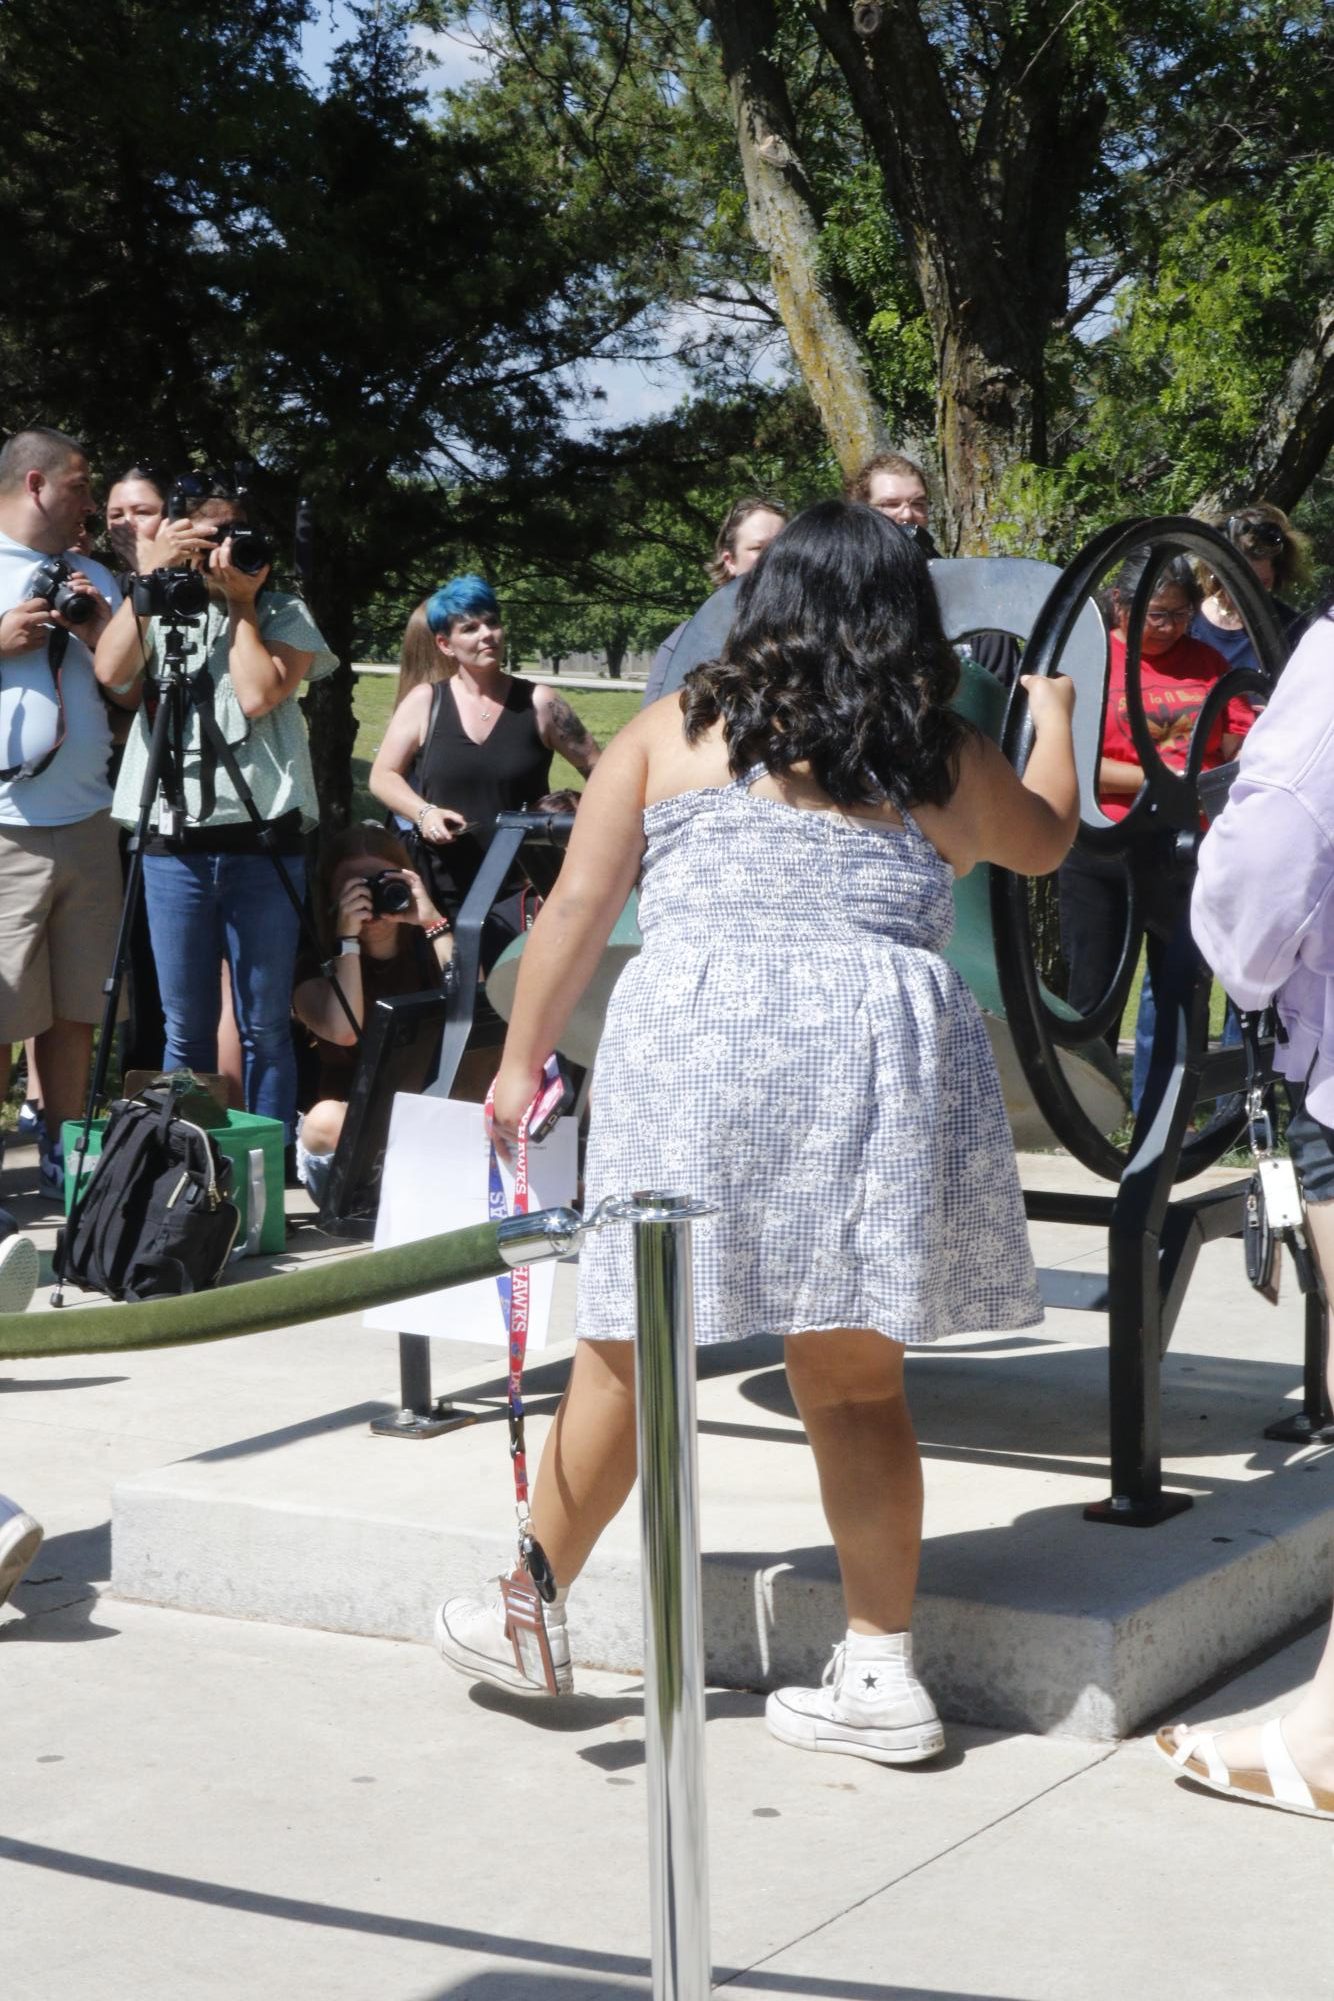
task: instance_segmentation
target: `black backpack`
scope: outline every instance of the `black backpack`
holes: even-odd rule
[[[94,1163],[82,1200],[73,1204],[69,1225],[58,1241],[55,1266],[58,1279],[101,1291],[116,1300],[185,1294],[215,1286],[223,1274],[239,1228],[239,1209],[230,1199],[232,1167],[207,1130],[179,1115],[180,1086],[169,1083],[151,1085],[139,1096],[114,1102],[109,1113],[101,1155]]]

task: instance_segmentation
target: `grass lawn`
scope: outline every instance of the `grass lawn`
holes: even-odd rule
[[[353,760],[353,818],[383,819],[383,810],[368,791],[369,771],[392,711],[395,677],[365,673],[355,676],[354,708],[358,723],[357,753]],[[633,717],[642,702],[642,689],[606,690],[564,689],[567,700],[601,746]],[[582,789],[584,780],[559,754],[552,760],[551,789]],[[558,676],[551,685],[560,685]]]

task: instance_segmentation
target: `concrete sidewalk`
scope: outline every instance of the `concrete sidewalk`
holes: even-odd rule
[[[642,1704],[636,1681],[585,1675],[586,1692],[553,1712],[465,1686],[425,1648],[99,1601],[76,1580],[80,1551],[57,1537],[38,1574],[63,1569],[72,1603],[0,1616],[0,1663],[6,1703],[0,1926],[8,2001],[283,2001],[315,1994],[332,2001],[591,2001],[649,1993]],[[715,1980],[724,1991],[777,2001],[796,1996],[891,2001],[926,1995],[975,2001],[1288,2000],[1297,1982],[1323,1993],[1320,1928],[1334,1875],[1329,1825],[1219,1800],[1178,1785],[1141,1740],[1116,1748],[955,1727],[943,1761],[899,1771],[789,1751],[766,1736],[756,1696],[711,1694],[707,1732]],[[1315,1638],[1287,1650],[1192,1712],[1209,1718],[1282,1703],[1311,1670]]]
[[[50,1538],[0,1622],[0,1680],[6,1700],[0,1823],[0,1937],[5,2001],[305,2001],[596,2001],[647,1993],[648,1912],[641,1690],[633,1675],[582,1672],[579,1697],[550,1709],[466,1686],[423,1645],[130,1603],[110,1595],[110,1493],[179,1466],[274,1465],[345,1437],[377,1479],[448,1489],[463,1437],[505,1518],[503,1426],[422,1444],[363,1440],[365,1405],[394,1391],[394,1338],[331,1324],[192,1349],[0,1366],[0,1482],[43,1518]],[[971,2001],[1272,2001],[1324,1981],[1320,1928],[1334,1877],[1330,1825],[1216,1799],[1174,1780],[1141,1737],[1117,1744],[952,1724],[945,1758],[909,1771],[799,1754],[769,1739],[753,1692],[717,1689],[709,1696],[708,1747],[715,1981],[739,1995],[885,2001],[928,1995]],[[991,1355],[944,1348],[913,1363],[927,1452],[928,1530],[941,1544],[1003,1552],[1018,1515],[1047,1515],[1094,1587],[1108,1569],[1231,1561],[1231,1533],[1262,1552],[1265,1494],[1328,1479],[1334,1452],[1266,1446],[1257,1431],[1292,1396],[1300,1351],[1299,1307],[1253,1308],[1240,1284],[1238,1246],[1211,1246],[1171,1354],[1167,1433],[1198,1507],[1144,1534],[1081,1526],[1075,1502],[1104,1483],[1098,1319],[1069,1315]],[[704,1441],[719,1506],[770,1463],[798,1466],[771,1369],[738,1380],[739,1424]],[[1194,1721],[1280,1708],[1310,1673],[1321,1637],[1312,1632],[1207,1696],[1179,1705]],[[811,1492],[785,1486],[777,1542],[813,1547],[824,1538]],[[1034,1233],[1041,1261],[1093,1264],[1096,1241],[1044,1225]],[[413,1525],[365,1506],[366,1569]],[[274,1561],[269,1517],[256,1509],[245,1562],[257,1574]],[[462,1352],[454,1373],[485,1381],[496,1358]],[[445,1588],[435,1544],[422,1544],[425,1590]],[[1147,1639],[1173,1642],[1164,1614]]]

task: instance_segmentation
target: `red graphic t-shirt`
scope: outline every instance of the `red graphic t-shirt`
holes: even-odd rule
[[[1165,763],[1175,770],[1184,769],[1195,724],[1211,685],[1228,669],[1224,656],[1208,644],[1183,634],[1165,653],[1141,661],[1141,686],[1148,729]],[[1137,764],[1140,760],[1130,733],[1126,691],[1126,642],[1121,632],[1109,634],[1110,675],[1101,749],[1104,756]],[[1222,741],[1225,734],[1244,736],[1257,718],[1247,702],[1239,695],[1228,702],[1210,729],[1201,768],[1211,770],[1223,762]],[[1109,819],[1120,820],[1131,810],[1134,794],[1100,794],[1100,806]]]

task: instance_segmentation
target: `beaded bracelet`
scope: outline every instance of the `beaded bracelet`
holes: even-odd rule
[[[424,928],[424,935],[426,940],[433,943],[441,937],[449,934],[451,927],[448,920],[442,918],[437,922]]]

